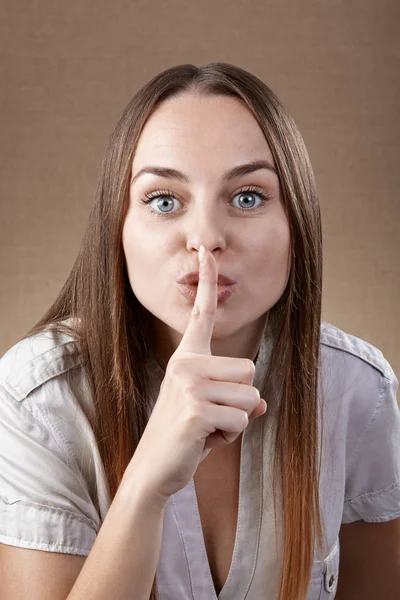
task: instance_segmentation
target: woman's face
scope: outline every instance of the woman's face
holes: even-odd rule
[[[172,353],[178,345],[189,320],[194,301],[182,296],[177,281],[190,271],[199,271],[198,252],[201,244],[213,254],[219,272],[236,281],[235,292],[227,301],[218,305],[212,343],[212,354],[243,357],[256,338],[259,342],[269,309],[277,302],[285,290],[290,270],[290,231],[281,196],[279,182],[270,148],[257,122],[250,111],[236,97],[185,95],[167,100],[157,107],[146,123],[140,136],[132,167],[129,206],[123,229],[123,245],[131,288],[138,300],[152,314],[158,341]],[[272,168],[249,168],[247,173],[227,177],[233,168],[260,161],[268,162]],[[181,172],[180,178],[171,174],[139,173],[144,167],[170,169]],[[148,205],[140,201],[148,194],[153,194]],[[268,197],[263,205],[260,192]]]

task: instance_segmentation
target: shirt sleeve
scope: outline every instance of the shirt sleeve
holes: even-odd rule
[[[384,522],[400,517],[400,409],[396,398],[399,382],[388,361],[385,358],[385,375],[380,375],[380,388],[374,400],[371,404],[371,414],[365,429],[347,467],[346,494],[343,511],[342,523],[348,523],[358,520],[363,520],[369,522]]]
[[[46,421],[46,415],[25,405],[26,400],[18,401],[0,384],[0,542],[19,547],[55,552],[87,556],[94,543],[99,526],[94,505],[76,462],[68,459],[68,452],[62,438],[55,435],[53,430]]]

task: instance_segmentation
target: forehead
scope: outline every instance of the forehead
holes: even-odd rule
[[[214,163],[228,165],[264,158],[274,164],[272,154],[261,128],[251,112],[240,99],[223,96],[202,96],[191,94],[185,94],[176,98],[171,98],[158,105],[148,119],[139,138],[131,170],[135,172],[149,162],[163,166],[178,167],[177,162],[186,164],[200,162]]]

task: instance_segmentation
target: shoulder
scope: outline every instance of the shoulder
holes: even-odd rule
[[[66,454],[71,454],[71,447],[80,450],[81,446],[93,442],[89,418],[94,416],[95,409],[88,379],[83,364],[83,358],[78,345],[72,336],[48,329],[44,331],[19,341],[6,352],[0,360],[0,411],[4,417],[18,422],[18,427],[26,426],[33,436],[33,429],[37,428],[41,431],[40,435],[46,437],[48,432]]]
[[[324,393],[324,397],[331,399],[337,408],[342,409],[342,414],[360,427],[366,427],[377,411],[386,404],[391,404],[395,409],[398,380],[390,364],[379,348],[363,339],[349,333],[323,320],[321,327],[321,383]]]
[[[48,330],[18,341],[0,358],[0,437],[2,445],[0,455],[0,533],[8,532],[5,541],[13,537],[17,545],[27,544],[30,548],[87,555],[110,503],[104,470],[94,434],[84,408],[93,406],[78,346],[72,336]]]
[[[345,331],[326,321],[321,321],[321,341],[322,353],[324,358],[333,361],[340,359],[342,363],[345,360],[356,369],[362,369],[367,371],[374,370],[383,377],[389,380],[393,378],[393,371],[389,363],[380,349],[365,340],[360,338]]]
[[[329,323],[323,322],[321,332],[321,346],[323,381],[323,398],[329,401],[324,405],[331,440],[330,451],[337,468],[344,468],[343,476],[345,483],[342,523],[347,523],[361,519],[367,521],[376,522],[392,519],[399,515],[400,485],[400,411],[396,395],[399,382],[390,364],[379,348],[364,340],[348,333]]]
[[[399,408],[397,405],[396,394],[398,387],[398,380],[390,364],[383,354],[381,350],[372,344],[333,325],[324,321],[321,327],[321,388],[323,392],[323,398],[328,400],[327,414],[336,420],[338,413],[346,424],[347,436],[355,441],[371,427],[374,422],[377,427],[384,414],[391,414],[397,420]]]
[[[34,390],[48,381],[81,365],[82,359],[79,349],[73,337],[47,329],[40,333],[19,341],[10,348],[0,359],[0,385],[17,401],[22,401]]]

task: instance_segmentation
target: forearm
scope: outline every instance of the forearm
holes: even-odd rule
[[[156,572],[161,545],[165,504],[140,491],[134,480],[134,476],[122,481],[96,538],[95,542],[69,595],[67,600],[133,600],[148,600]]]

